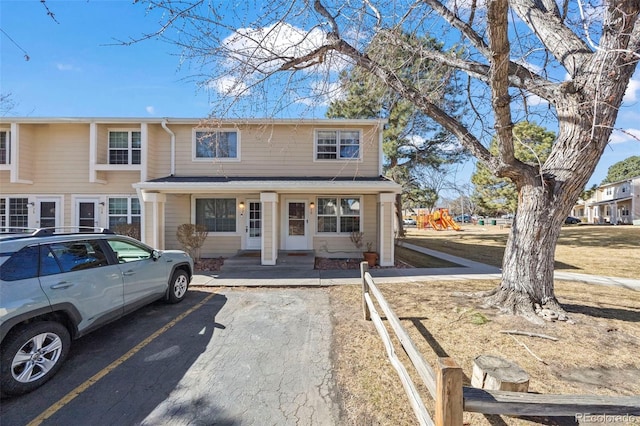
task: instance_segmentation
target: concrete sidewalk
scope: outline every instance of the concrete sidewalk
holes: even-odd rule
[[[293,267],[288,269],[266,266],[257,268],[251,268],[244,271],[227,272],[203,272],[194,274],[191,286],[219,286],[223,287],[246,286],[258,287],[267,286],[305,286],[310,287],[355,284],[360,284],[360,270],[319,270]],[[501,279],[501,269],[488,265],[411,244],[404,243],[403,247],[416,251],[460,265],[460,267],[444,268],[374,268],[369,271],[378,283],[396,283],[453,280],[490,279]],[[554,276],[557,280],[574,281],[600,285],[618,286],[633,290],[640,291],[640,280],[626,278],[610,277],[564,272],[555,272]]]

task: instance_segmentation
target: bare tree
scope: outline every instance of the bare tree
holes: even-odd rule
[[[144,37],[162,37],[184,48],[184,56],[202,63],[204,83],[225,89],[226,99],[240,105],[243,95],[251,93],[253,106],[262,94],[261,111],[269,100],[281,105],[310,99],[314,94],[331,95],[332,81],[320,81],[318,74],[330,79],[338,67],[357,66],[373,74],[394,91],[426,113],[456,137],[461,144],[497,176],[511,179],[519,191],[519,205],[505,252],[501,284],[488,296],[488,303],[539,322],[534,309],[539,305],[565,315],[554,294],[554,252],[562,223],[590,177],[610,137],[626,89],[640,57],[640,3],[636,0],[582,0],[558,2],[554,0],[393,0],[324,0],[249,2],[230,10],[227,1],[147,0],[151,15],[159,8],[162,12],[159,32]],[[402,31],[436,37],[449,47],[456,43],[458,55],[424,49],[412,53],[448,65],[466,78],[467,103],[472,113],[464,121],[456,118],[439,101],[437,93],[425,92],[380,57],[365,54],[368,42],[378,33],[387,32],[388,51],[413,48],[403,44]],[[536,121],[536,117],[557,123],[558,137],[547,160],[538,164],[520,162],[514,155],[513,124],[521,120]],[[491,136],[499,142],[496,155],[487,148]],[[267,84],[278,85],[280,96],[274,97]]]

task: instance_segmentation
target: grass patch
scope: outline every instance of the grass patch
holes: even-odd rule
[[[640,226],[566,226],[562,228],[555,255],[555,270],[559,271],[627,278],[640,278]],[[487,226],[466,225],[461,232],[449,231],[417,230],[411,229],[404,241],[409,243],[498,267],[501,267],[509,229],[501,229],[496,226]]]
[[[480,300],[461,296],[459,292],[476,292],[490,289],[497,285],[497,281],[442,281],[416,283],[386,284],[379,286],[390,306],[398,316],[427,362],[434,367],[439,356],[450,356],[463,368],[465,384],[469,386],[473,359],[480,354],[498,355],[515,362],[530,374],[530,391],[549,394],[638,395],[640,390],[640,292],[626,289],[567,282],[556,282],[556,294],[576,324],[562,322],[546,323],[543,327],[535,326],[521,317],[502,315],[497,311],[480,307]],[[344,410],[343,424],[358,425],[415,425],[416,421],[397,374],[387,359],[385,349],[372,323],[362,319],[360,286],[329,287],[334,327],[334,370]],[[465,424],[476,426],[495,425],[539,425],[534,419],[521,419],[504,416],[501,422],[491,422],[479,414],[464,413]],[[557,337],[558,341],[525,336],[512,336],[499,332],[506,329],[540,333]],[[434,405],[423,387],[420,391],[432,415]],[[407,367],[409,362],[399,345],[395,349]],[[544,362],[538,360],[527,351],[523,344]],[[420,384],[420,379],[414,375],[413,381]]]

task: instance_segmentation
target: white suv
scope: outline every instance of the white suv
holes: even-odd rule
[[[175,250],[156,250],[130,237],[115,234],[107,230],[86,233],[56,234],[53,229],[40,229],[28,234],[0,234],[0,389],[3,395],[16,395],[32,391],[52,377],[62,365],[68,353],[71,341],[150,302],[163,298],[170,303],[180,302],[185,296],[193,274],[194,262],[186,252]]]

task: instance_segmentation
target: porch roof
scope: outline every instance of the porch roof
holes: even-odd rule
[[[174,193],[232,193],[263,192],[296,193],[366,194],[389,193],[399,193],[403,190],[400,185],[382,176],[372,177],[322,177],[316,176],[294,177],[290,176],[276,177],[270,176],[266,177],[246,176],[233,177],[225,176],[168,176],[134,184],[133,187],[147,192]]]
[[[620,198],[608,200],[605,200],[591,203],[585,204],[586,207],[595,206],[605,205],[609,205],[626,201],[629,201],[633,198],[630,196],[628,197]]]

